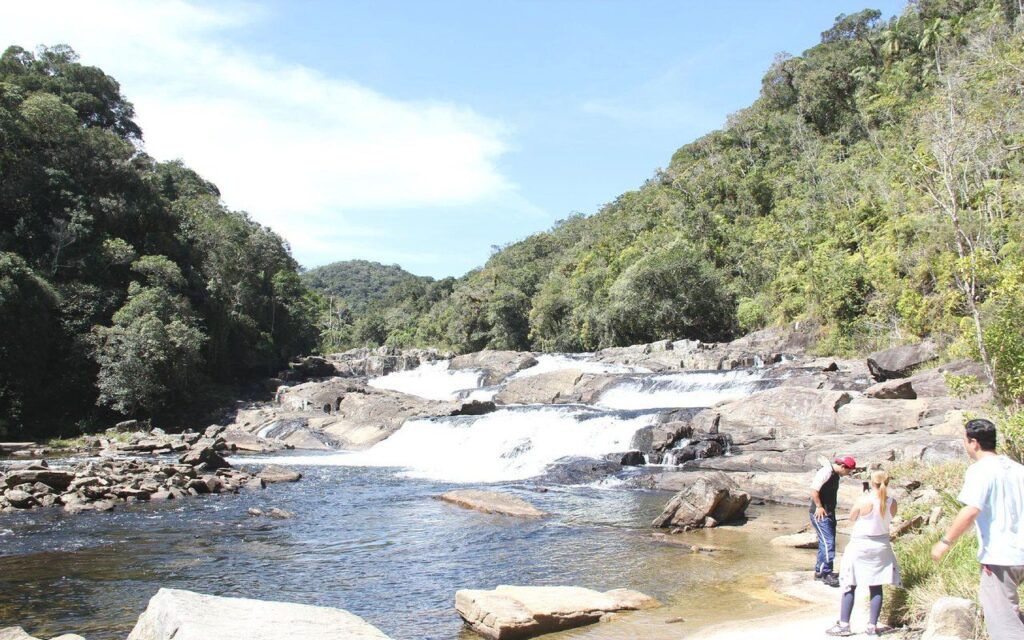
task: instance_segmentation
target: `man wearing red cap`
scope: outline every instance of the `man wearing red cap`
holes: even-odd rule
[[[831,587],[839,587],[838,577],[833,573],[833,565],[835,557],[836,517],[837,497],[840,477],[850,475],[857,465],[853,457],[837,457],[831,462],[824,464],[814,476],[811,486],[810,520],[818,536],[818,551],[815,568],[815,579],[819,579]]]

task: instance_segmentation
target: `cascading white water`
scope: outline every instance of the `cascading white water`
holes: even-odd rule
[[[449,370],[450,360],[441,361],[424,363],[415,369],[393,373],[369,380],[368,384],[376,388],[396,391],[434,400],[456,400],[460,391],[477,389],[483,384],[484,373],[476,369]]]
[[[366,451],[326,455],[261,457],[259,462],[295,465],[322,465],[400,467],[405,476],[457,483],[514,481],[541,475],[550,464],[561,458],[575,456],[599,458],[605,454],[630,450],[632,439],[637,430],[654,423],[657,414],[622,415],[576,406],[532,406],[498,411],[485,415],[418,419],[407,421],[398,432]]]
[[[514,374],[511,378],[518,379],[561,370],[570,369],[578,370],[584,373],[611,374],[649,373],[650,370],[642,367],[599,362],[586,359],[593,354],[544,354],[537,356],[537,364]]]
[[[773,381],[766,379],[763,370],[731,370],[727,371],[706,371],[647,376],[627,377],[602,393],[597,404],[603,408],[625,410],[664,408],[686,408],[709,407],[720,401],[738,399],[771,385]]]

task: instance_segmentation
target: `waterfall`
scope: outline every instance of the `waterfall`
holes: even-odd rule
[[[655,422],[658,414],[650,412],[608,412],[582,406],[544,406],[538,405],[503,409],[486,415],[425,418],[409,420],[393,435],[366,451],[312,456],[261,456],[258,460],[263,463],[388,467],[401,468],[403,476],[457,483],[493,482],[521,480],[543,474],[550,464],[564,457],[601,457],[606,454],[630,450],[634,433]]]
[[[561,370],[572,369],[585,373],[598,374],[615,374],[650,373],[648,369],[641,367],[607,363],[592,360],[593,354],[583,353],[579,354],[542,354],[537,357],[537,364],[514,374],[510,379],[518,379]]]
[[[703,371],[641,376],[635,375],[624,378],[603,392],[598,401],[598,405],[605,408],[625,410],[630,409],[681,408],[709,407],[721,401],[738,399],[778,384],[777,378],[766,378],[765,370],[730,370],[726,371]]]
[[[450,360],[441,361],[424,363],[415,369],[393,373],[370,380],[368,384],[376,388],[396,391],[428,399],[445,401],[460,399],[460,392],[481,388],[484,378],[484,373],[477,369],[449,370]]]

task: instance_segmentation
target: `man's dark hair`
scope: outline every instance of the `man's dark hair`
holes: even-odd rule
[[[965,432],[968,439],[976,440],[979,444],[982,450],[989,451],[995,451],[997,444],[997,431],[994,423],[986,419],[974,419],[967,422],[965,426]]]

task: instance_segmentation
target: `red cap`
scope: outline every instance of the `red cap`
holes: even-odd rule
[[[854,458],[849,456],[844,457],[839,457],[835,458],[834,462],[848,469],[856,469],[856,462]]]

